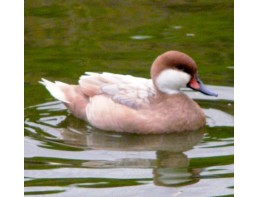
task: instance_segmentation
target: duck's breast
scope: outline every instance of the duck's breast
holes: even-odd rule
[[[154,110],[158,113],[159,118],[153,117],[155,118],[159,121],[161,125],[163,125],[162,129],[164,129],[164,132],[178,132],[198,129],[204,126],[205,124],[205,116],[202,110],[199,105],[186,95],[182,93],[167,97],[163,101],[159,102],[156,106],[155,104]]]

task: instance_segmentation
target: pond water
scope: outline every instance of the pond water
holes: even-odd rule
[[[190,1],[186,0],[168,1],[153,0],[133,1],[101,0],[91,1],[27,0],[25,4],[25,113],[24,154],[25,168],[24,174],[25,196],[139,196],[161,197],[174,196],[233,196],[234,192],[234,107],[233,74],[234,68],[233,53],[233,1],[217,0],[213,1],[201,0]],[[200,78],[220,95],[216,98],[208,97],[187,89],[183,90],[202,107],[206,115],[207,121],[205,129],[191,133],[159,135],[148,135],[126,134],[100,131],[71,115],[62,103],[53,99],[43,86],[38,83],[41,77],[51,80],[57,80],[69,83],[77,83],[79,76],[86,71],[100,72],[102,71],[125,74],[149,78],[150,65],[159,54],[172,49],[182,51],[193,57],[198,64]]]

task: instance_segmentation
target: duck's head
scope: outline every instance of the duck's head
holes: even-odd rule
[[[151,77],[153,81],[154,85],[159,92],[166,94],[174,94],[178,92],[180,88],[188,87],[192,89],[200,92],[207,95],[213,96],[217,96],[217,94],[207,88],[198,77],[197,66],[195,62],[191,57],[184,53],[176,51],[168,51],[157,57],[153,63],[151,69]]]

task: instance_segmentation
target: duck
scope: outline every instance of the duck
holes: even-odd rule
[[[74,116],[87,122],[92,126],[101,130],[130,133],[147,134],[161,134],[178,132],[193,131],[204,128],[206,121],[204,112],[199,105],[182,91],[181,89],[186,87],[209,96],[217,96],[217,93],[207,88],[199,78],[197,64],[190,56],[182,52],[172,50],[163,53],[156,58],[151,66],[150,73],[151,79],[127,75],[117,74],[106,72],[101,73],[91,72],[87,72],[79,78],[78,84],[69,84],[58,81],[52,82],[42,78],[39,82],[44,85],[51,95],[56,99],[62,102]]]

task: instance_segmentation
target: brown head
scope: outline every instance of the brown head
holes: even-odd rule
[[[153,63],[151,69],[151,77],[153,81],[154,85],[156,89],[159,93],[169,94],[173,94],[179,91],[179,89],[185,87],[189,87],[195,90],[199,91],[204,94],[213,96],[217,96],[217,94],[213,92],[206,88],[202,82],[198,77],[197,70],[197,66],[195,62],[191,57],[184,53],[176,51],[168,51],[157,57]]]

